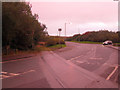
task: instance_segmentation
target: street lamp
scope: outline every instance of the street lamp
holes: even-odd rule
[[[65,38],[66,36],[66,25],[69,24],[73,24],[71,23],[65,23]]]

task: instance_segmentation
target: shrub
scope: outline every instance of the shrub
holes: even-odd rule
[[[61,44],[65,44],[65,41],[63,39],[59,38],[51,38],[46,41],[46,46],[51,46],[56,45],[60,43]]]

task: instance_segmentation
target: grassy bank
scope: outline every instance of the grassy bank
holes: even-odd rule
[[[66,47],[66,45],[64,44],[59,44],[51,46],[47,47],[51,50],[54,50]]]
[[[102,42],[97,42],[85,41],[70,41],[73,42],[79,43],[92,44],[102,44]]]
[[[42,51],[49,51],[49,48],[48,48],[44,46],[40,46],[38,47],[33,48],[35,49],[23,50],[17,50],[17,51],[10,49],[8,53],[9,54],[2,54],[2,57],[13,56],[15,56],[22,55],[20,56],[25,55],[32,54],[36,54]]]
[[[120,43],[113,43],[113,46],[120,47]]]
[[[58,44],[56,45],[51,46],[47,47],[45,46],[41,46],[39,45],[34,48],[35,49],[27,50],[19,50],[16,52],[13,50],[9,50],[9,53],[6,55],[3,54],[2,56],[4,57],[15,56],[21,55],[22,57],[22,55],[35,54],[40,53],[42,51],[47,51],[56,50],[67,46],[64,44]]]

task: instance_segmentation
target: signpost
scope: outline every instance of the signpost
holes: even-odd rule
[[[61,28],[58,29],[59,33],[59,45],[60,43],[60,34],[62,30]]]

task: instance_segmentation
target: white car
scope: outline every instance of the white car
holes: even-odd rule
[[[103,41],[103,45],[112,45],[112,41],[108,40],[104,42]]]

